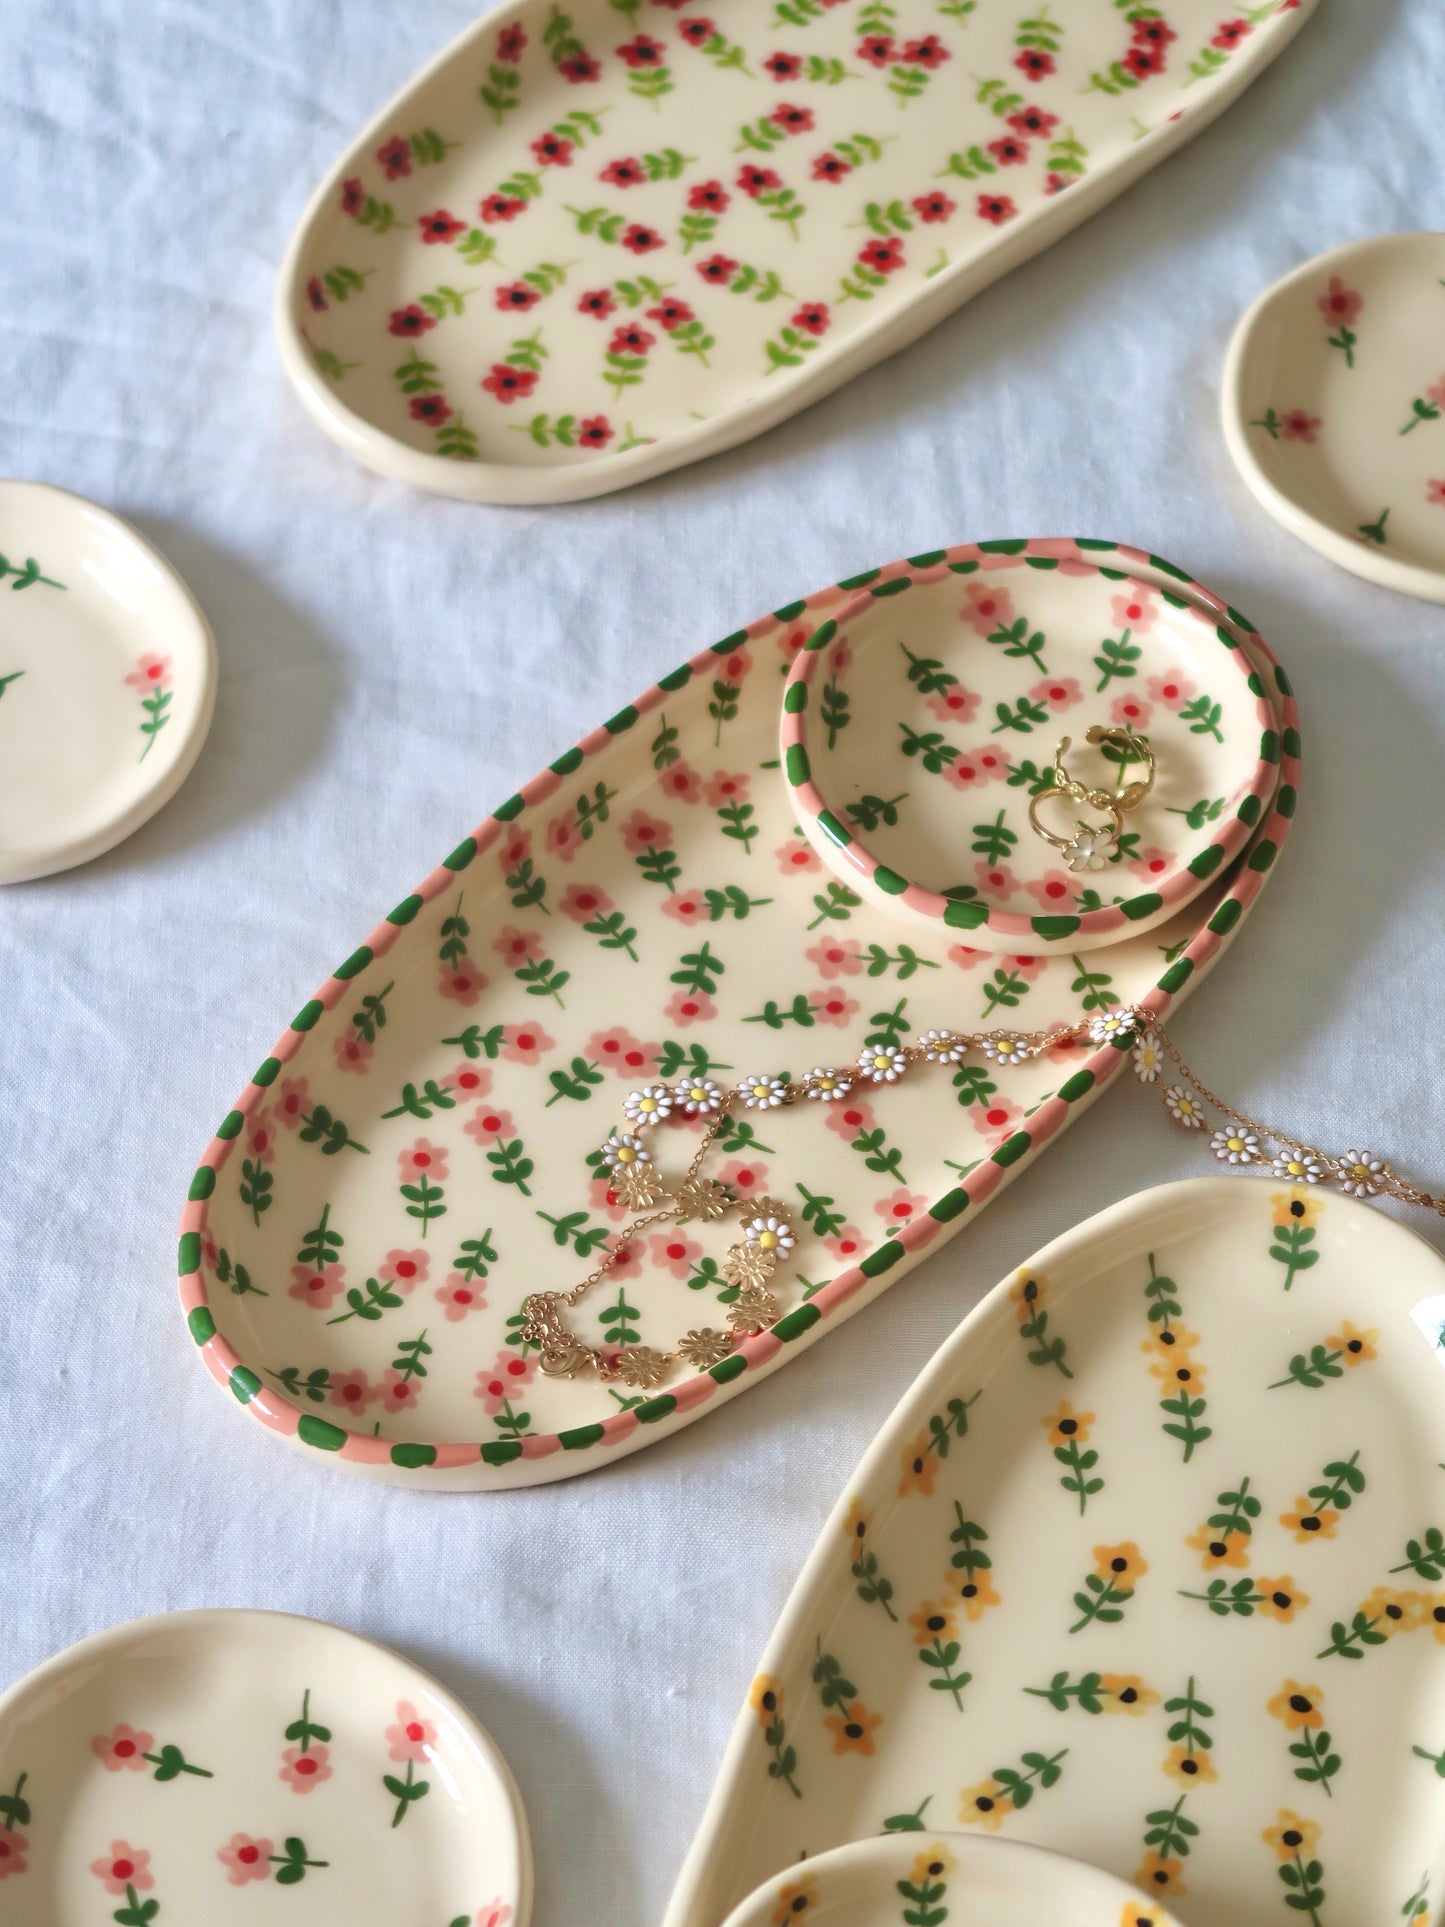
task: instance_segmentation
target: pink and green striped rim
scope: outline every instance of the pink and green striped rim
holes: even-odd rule
[[[978,900],[959,901],[915,883],[895,867],[881,862],[845,820],[845,810],[818,785],[812,687],[831,645],[866,612],[880,587],[873,583],[816,625],[796,654],[785,691],[780,736],[783,767],[799,821],[815,827],[820,855],[833,850],[841,860],[838,874],[904,906],[917,915],[964,934],[985,929],[1022,951],[1108,936],[1133,924],[1182,909],[1225,869],[1254,832],[1280,780],[1281,743],[1274,707],[1227,629],[1188,598],[1162,588],[1157,591],[1174,609],[1195,614],[1214,634],[1251,687],[1261,732],[1259,755],[1249,784],[1232,815],[1223,819],[1209,841],[1154,889],[1117,903],[1077,913],[1031,915],[994,908]],[[936,567],[889,578],[883,590],[891,595],[950,574],[965,577],[1015,561],[1034,570],[1085,573],[1127,585],[1132,579],[1126,569],[1055,551],[1081,546],[1046,542],[996,541],[952,549]]]
[[[766,640],[815,611],[822,622],[863,593],[884,598],[972,563],[982,553],[1011,552],[1047,567],[1117,556],[1124,572],[1146,564],[1178,581],[1224,625],[1241,633],[1266,665],[1279,697],[1278,789],[1216,909],[1181,954],[1170,963],[1140,1004],[1165,1018],[1181,988],[1217,955],[1255,899],[1287,838],[1295,808],[1301,754],[1297,709],[1288,676],[1250,620],[1176,567],[1135,548],[1104,541],[1062,538],[951,547],[884,565],[785,606],[695,655],[587,736],[496,810],[399,904],[300,1010],[221,1123],[192,1180],[181,1219],[178,1261],[180,1303],[192,1338],[211,1376],[266,1428],[318,1451],[359,1465],[436,1472],[622,1446],[644,1429],[703,1406],[725,1386],[776,1367],[791,1346],[904,1260],[911,1262],[1048,1145],[1083,1099],[1105,1088],[1127,1066],[1128,1041],[1101,1046],[1018,1130],[902,1231],[723,1361],[630,1410],[578,1428],[502,1441],[390,1441],[343,1428],[302,1410],[242,1359],[217,1327],[200,1263],[210,1197],[246,1123],[321,1017],[386,956],[408,924],[512,825],[549,800],[575,771],[693,678],[746,642]],[[1250,690],[1265,697],[1265,680],[1252,669]]]

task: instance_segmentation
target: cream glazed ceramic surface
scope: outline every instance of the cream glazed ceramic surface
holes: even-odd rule
[[[392,1652],[321,1622],[259,1611],[199,1611],[161,1616],[114,1628],[58,1655],[0,1697],[0,1923],[5,1927],[202,1927],[244,1927],[295,1919],[313,1927],[526,1927],[531,1897],[530,1851],[518,1796],[505,1763],[468,1711],[435,1681]]]
[[[779,421],[901,346],[1088,215],[1206,124],[1293,38],[1313,0],[1227,7],[1214,0],[1075,0],[1060,9],[1018,0],[736,0],[722,8],[676,0],[527,0],[500,8],[463,35],[388,106],[326,178],[303,219],[280,276],[277,329],[287,369],[314,417],[349,452],[386,474],[460,498],[540,503],[598,495],[732,445]]]
[[[1253,493],[1276,520],[1328,558],[1377,584],[1445,603],[1445,234],[1408,232],[1355,243],[1304,265],[1267,292],[1246,315],[1231,346],[1223,392],[1224,425],[1231,454]]]
[[[1162,1906],[1141,1900],[1136,1890],[1091,1866],[1038,1847],[945,1832],[860,1841],[832,1850],[761,1886],[728,1917],[727,1927],[789,1927],[789,1922],[829,1923],[829,1927],[1041,1927],[1041,1923],[1067,1923],[1067,1927],[1176,1927]]]
[[[1042,572],[1023,554],[966,584],[961,599],[933,599],[922,611],[862,592],[814,631],[795,660],[783,703],[782,746],[800,822],[818,854],[847,882],[887,912],[964,933],[969,945],[995,952],[1094,949],[1129,927],[1150,930],[1188,902],[1243,844],[1277,783],[1277,718],[1268,696],[1251,688],[1254,667],[1208,611],[1103,567],[1078,564]],[[1059,797],[1033,802],[1062,739],[1070,739],[1065,768],[1089,787],[1111,791],[1147,776],[1143,759],[1114,761],[1084,739],[1090,725],[1138,733],[1156,755],[1157,775],[1141,804],[1124,816],[1119,835],[1106,812]],[[1066,856],[1030,827],[1031,807],[1044,828],[1077,844]],[[1011,770],[1028,778],[1011,790],[997,779]]]
[[[675,1366],[654,1396],[596,1380],[547,1378],[520,1330],[529,1293],[572,1286],[615,1251],[615,1268],[574,1313],[588,1343],[669,1351],[691,1329],[725,1326],[740,1293],[720,1267],[737,1227],[693,1220],[634,1235],[601,1153],[638,1086],[852,1064],[860,1050],[936,1027],[1037,1029],[1104,1020],[1120,1002],[1166,1011],[1193,988],[1233,935],[1269,876],[1294,812],[1300,743],[1288,680],[1244,617],[1161,561],[1108,545],[1058,541],[954,548],[871,571],[773,613],[693,658],[566,753],[458,845],[301,1009],[219,1128],[191,1185],[179,1249],[181,1303],[202,1361],[232,1402],[317,1462],[435,1489],[485,1488],[562,1479],[669,1434],[777,1367],[878,1294],[1019,1172],[1127,1063],[1122,1041],[1060,1045],[1026,1067],[921,1065],[904,1083],[841,1101],[730,1115],[702,1170],[739,1201],[780,1198],[798,1233],[792,1264],[776,1276],[781,1314],[705,1370]],[[865,588],[888,606],[904,639],[964,622],[970,586],[1012,573],[1020,552],[1043,574],[1089,561],[1204,608],[1253,664],[1254,691],[1278,707],[1279,790],[1238,859],[1170,923],[1091,954],[999,956],[895,921],[829,874],[796,825],[776,743],[785,673],[811,631]],[[703,1128],[677,1113],[654,1141],[663,1172],[680,1176]],[[1028,785],[1034,735],[1017,736],[980,821]]]
[[[215,698],[216,650],[206,621],[187,588],[164,558],[132,528],[99,506],[60,489],[28,482],[0,480],[0,884],[42,877],[87,861],[124,839],[168,801],[189,774],[209,729]]]
[[[1019,1268],[962,1325],[895,1411],[835,1507],[767,1649],[665,1927],[713,1927],[759,1882],[797,1880],[800,1862],[870,1833],[950,1828],[1046,1843],[1110,1870],[1196,1927],[1439,1921],[1445,1889],[1441,1778],[1445,1773],[1445,1264],[1429,1245],[1372,1207],[1338,1194],[1216,1177],[1149,1190],[1085,1222]]]

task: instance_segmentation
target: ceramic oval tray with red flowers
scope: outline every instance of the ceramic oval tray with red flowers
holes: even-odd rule
[[[532,1867],[525,1820],[507,1765],[470,1713],[438,1683],[387,1649],[322,1622],[267,1612],[214,1610],[164,1615],[113,1628],[61,1653],[0,1696],[0,1927],[152,1927],[247,1927],[285,1919],[332,1927],[384,1920],[389,1927],[528,1927]]]
[[[884,1427],[829,1519],[769,1645],[665,1927],[714,1927],[764,1879],[796,1880],[799,1861],[866,1834],[957,1827],[1052,1845],[1129,1880],[1191,1927],[1438,1920],[1445,1877],[1440,1788],[1445,1749],[1445,1264],[1431,1247],[1379,1211],[1340,1194],[1218,1177],[1157,1188],[1120,1203],[1054,1242],[993,1291],[938,1354]]]
[[[1108,544],[1060,540],[961,547],[872,570],[763,618],[695,657],[588,735],[460,842],[298,1012],[221,1125],[192,1183],[180,1240],[181,1303],[201,1359],[234,1406],[318,1463],[436,1489],[500,1487],[568,1477],[661,1438],[743,1391],[883,1291],[1023,1169],[1129,1062],[1115,1012],[1137,1003],[1163,1014],[1202,980],[1266,884],[1294,812],[1299,746],[1289,681],[1245,618],[1166,562]],[[1167,761],[1179,717],[1196,708],[1191,769],[1240,781],[1223,699],[1230,679],[1278,719],[1254,741],[1279,787],[1264,806],[1251,786],[1229,813],[1223,788],[1173,802],[1218,852],[1195,869],[1199,893],[1157,928],[1124,928],[1086,957],[1061,940],[1088,909],[1085,888],[1149,908],[1150,849],[1123,840],[1099,876],[1042,873],[1041,928],[1008,956],[977,949],[966,930],[901,923],[828,870],[794,819],[806,771],[778,747],[784,682],[798,655],[837,636],[840,616],[863,650],[993,669],[1018,633],[1045,652],[1055,698],[937,729],[989,779],[955,792],[969,864],[986,869],[1024,846],[1020,802],[1043,783],[1058,734],[1127,700]],[[523,1302],[538,1291],[567,1290],[605,1264],[610,1269],[568,1318],[616,1375],[550,1376]],[[681,1178],[720,1091],[730,1100],[687,1202],[636,1234],[629,1162],[645,1138],[667,1178]],[[950,1046],[895,1077],[896,1060],[931,1030],[1046,1032],[1074,1030],[1023,1065]],[[835,653],[826,695],[835,731],[866,730]],[[767,1243],[789,1262],[759,1297],[753,1275]],[[1196,632],[1196,676],[1177,670],[1182,621]],[[759,1249],[731,1251],[740,1216]],[[1129,643],[1111,605],[1138,609]],[[998,626],[978,634],[981,599]],[[1248,839],[1225,856],[1243,814]],[[1009,668],[1032,687],[1032,659]]]
[[[540,503],[600,495],[737,443],[785,418],[900,347],[1094,211],[1212,120],[1293,38],[1314,0],[1222,7],[1217,0],[1089,0],[1056,10],[1024,0],[735,0],[726,10],[668,0],[516,0],[479,21],[402,91],[331,171],[306,212],[282,270],[276,319],[285,365],[313,417],[350,453],[387,475],[466,499]]]

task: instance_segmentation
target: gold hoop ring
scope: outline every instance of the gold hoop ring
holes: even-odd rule
[[[1062,760],[1072,744],[1067,735],[1061,739],[1055,753],[1052,772],[1055,788],[1097,809],[1128,811],[1138,807],[1153,787],[1157,771],[1156,759],[1146,739],[1125,727],[1093,725],[1086,732],[1085,740],[1089,745],[1116,753],[1121,773],[1132,763],[1143,763],[1145,770],[1144,778],[1110,789],[1092,788],[1079,782],[1068,773]]]
[[[1028,813],[1031,827],[1040,838],[1061,853],[1070,872],[1080,873],[1104,870],[1117,853],[1119,838],[1123,829],[1124,810],[1115,799],[1093,792],[1083,792],[1079,786],[1067,781],[1054,783],[1031,798]],[[1106,811],[1111,820],[1108,824],[1091,824],[1077,817],[1073,836],[1065,836],[1051,830],[1039,820],[1039,806],[1056,796],[1067,797],[1072,803],[1087,802],[1090,806]],[[1061,748],[1067,749],[1067,738]]]

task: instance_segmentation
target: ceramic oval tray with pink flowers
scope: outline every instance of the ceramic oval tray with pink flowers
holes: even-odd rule
[[[114,1628],[61,1653],[0,1696],[0,1927],[247,1927],[293,1919],[310,1927],[527,1927],[531,1900],[531,1855],[519,1799],[506,1764],[470,1713],[435,1681],[392,1652],[321,1622],[267,1612],[212,1610],[165,1615]]]
[[[276,319],[285,366],[312,415],[349,452],[386,474],[465,499],[542,503],[601,494],[734,444],[783,419],[907,342],[1087,216],[1207,124],[1291,41],[1314,0],[1222,7],[1217,0],[1080,0],[1056,10],[1024,0],[735,0],[726,10],[671,0],[516,0],[480,20],[399,94],[329,174],[306,212],[282,270]]]
[[[1190,1927],[1438,1921],[1445,1887],[1445,1400],[1445,1263],[1425,1241],[1354,1197],[1236,1177],[1163,1186],[1124,1201],[1053,1242],[992,1292],[933,1360],[886,1424],[833,1511],[767,1649],[664,1927],[715,1927],[760,1883],[796,1886],[816,1857],[844,1842],[896,1831],[924,1844],[941,1828],[1047,1844],[1115,1874]]]
[[[696,656],[591,733],[468,835],[302,1007],[222,1123],[193,1180],[180,1238],[181,1301],[199,1357],[235,1407],[319,1463],[437,1489],[500,1487],[567,1477],[658,1440],[745,1390],[882,1292],[1011,1181],[1127,1064],[1112,1012],[1139,1001],[1162,1013],[1193,989],[1236,932],[1269,876],[1293,815],[1299,748],[1289,681],[1245,618],[1166,562],[1108,544],[1055,541],[959,547],[870,571],[767,616]],[[1045,653],[1051,693],[937,729],[988,781],[953,789],[918,764],[908,782],[947,790],[971,866],[1032,865],[1018,808],[1042,782],[1059,735],[1125,702],[1200,792],[1167,791],[1196,859],[1193,897],[1142,935],[1129,921],[1087,956],[1064,940],[1090,910],[1085,888],[1150,908],[1151,844],[1123,842],[1098,877],[1045,866],[1037,878],[1042,927],[1005,954],[978,949],[967,930],[900,922],[826,867],[794,817],[803,800],[784,691],[796,660],[840,633],[857,634],[859,658],[828,677],[835,735],[875,725],[848,694],[855,668],[875,650],[1007,670],[1026,693],[1038,664],[1006,656],[1017,624]],[[655,1144],[659,1166],[682,1168],[698,1143],[712,1085],[738,1090],[750,1078],[763,1095],[727,1111],[702,1173],[734,1206],[787,1220],[775,1312],[749,1316],[706,1191],[673,1219],[634,1235],[622,1175],[634,1114],[672,1110]],[[523,1305],[533,1292],[570,1289],[606,1261],[612,1268],[573,1314],[573,1327],[625,1376],[549,1377]],[[932,1029],[1045,1031],[1066,1023],[1080,1033],[1023,1066],[972,1053],[889,1076],[902,1045]],[[784,1103],[786,1077],[854,1065],[828,1101]],[[690,1361],[635,1375],[688,1337]],[[1277,787],[1267,802],[1244,774],[1260,759]],[[867,1084],[854,1062],[865,1047],[881,1081]],[[1140,641],[1122,646],[1121,597]]]

